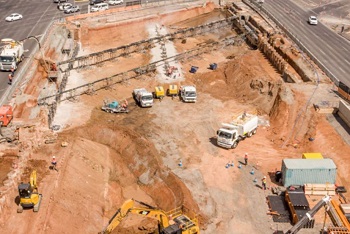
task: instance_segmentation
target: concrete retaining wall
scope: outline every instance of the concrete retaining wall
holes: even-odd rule
[[[350,105],[344,101],[342,99],[339,103],[339,109],[338,114],[346,124],[350,127]]]

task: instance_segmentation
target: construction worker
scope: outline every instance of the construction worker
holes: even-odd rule
[[[11,72],[8,76],[8,84],[11,85],[12,85],[13,74],[12,76]]]
[[[122,107],[126,110],[128,107],[128,103],[126,99],[125,98],[123,105],[122,103]]]
[[[13,78],[14,76],[15,71],[13,66],[11,66],[11,74]]]
[[[248,164],[248,153],[245,153],[244,159],[245,163],[245,166],[249,165]]]
[[[57,163],[55,155],[54,157],[53,155],[51,163],[52,167],[52,169],[57,170]]]
[[[262,180],[262,189],[265,190],[266,190],[266,186],[267,182],[266,180],[266,176],[264,176]]]

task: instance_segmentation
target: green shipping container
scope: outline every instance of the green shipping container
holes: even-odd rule
[[[284,159],[282,162],[282,181],[284,186],[287,187],[291,185],[303,185],[308,183],[313,184],[327,184],[325,183],[335,184],[336,178],[337,169],[335,164],[332,159],[307,160],[303,159]]]

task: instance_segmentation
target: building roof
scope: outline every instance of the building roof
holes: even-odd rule
[[[335,164],[332,159],[323,159],[317,160],[299,159],[284,159],[283,162],[286,168],[291,169],[335,169],[337,168]]]

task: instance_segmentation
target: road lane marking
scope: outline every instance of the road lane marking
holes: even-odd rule
[[[44,16],[46,15],[48,10],[51,9],[51,6],[48,6],[46,10],[45,10],[37,21],[36,23],[32,28],[32,29],[27,36],[27,37],[31,36],[31,34],[34,30],[43,17]]]

